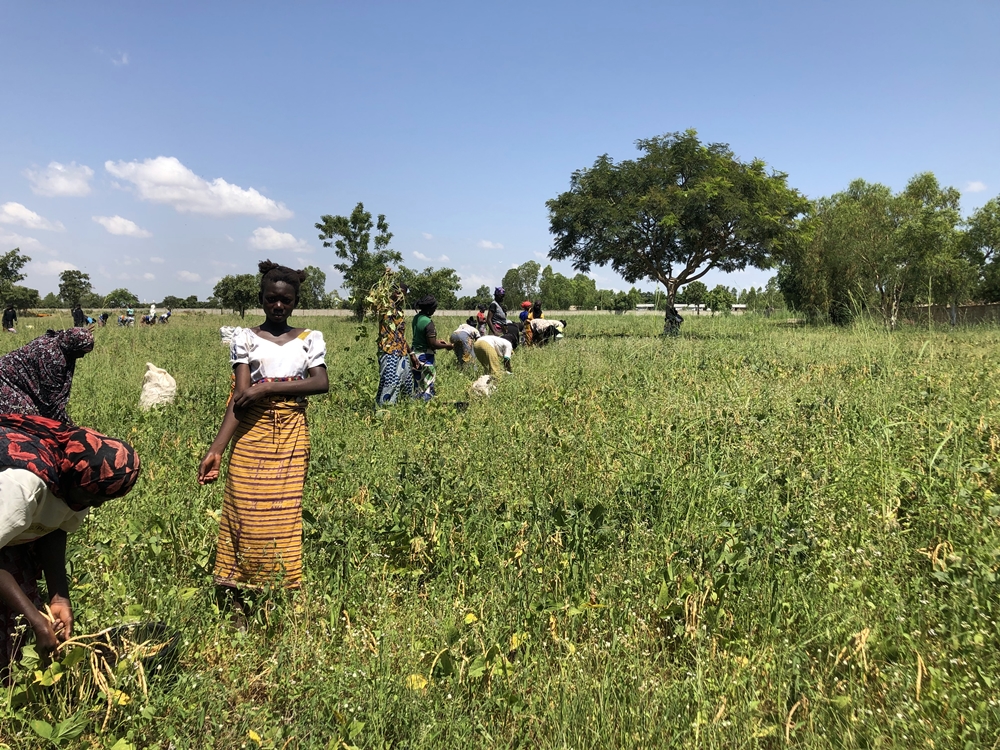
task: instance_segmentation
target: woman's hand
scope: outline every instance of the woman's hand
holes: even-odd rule
[[[34,614],[28,618],[35,634],[36,648],[43,661],[47,660],[58,647],[59,641],[52,625],[44,615],[36,610]]]
[[[56,636],[59,641],[65,641],[71,637],[73,624],[73,614],[69,599],[57,594],[51,597],[49,606],[52,615],[55,620],[53,627]]]
[[[219,476],[222,458],[221,453],[210,450],[199,465],[198,474],[198,483],[201,485],[209,484],[217,480]]]
[[[270,383],[266,382],[260,382],[235,394],[233,400],[233,405],[235,409],[244,409],[256,401],[270,394]]]

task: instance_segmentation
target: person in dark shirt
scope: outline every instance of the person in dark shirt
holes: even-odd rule
[[[2,325],[3,329],[7,331],[14,332],[14,326],[17,320],[17,314],[13,304],[9,302],[3,312]]]
[[[72,309],[72,312],[74,327],[85,327],[87,324],[87,317],[82,310],[81,306],[78,302]]]

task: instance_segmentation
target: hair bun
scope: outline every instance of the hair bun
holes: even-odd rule
[[[280,267],[280,265],[271,261],[269,260],[260,261],[258,264],[258,270],[262,275],[267,273],[272,270]]]

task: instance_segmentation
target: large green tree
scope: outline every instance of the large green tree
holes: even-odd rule
[[[525,300],[534,300],[539,294],[539,278],[541,271],[541,265],[535,261],[527,261],[519,266],[509,269],[503,277],[502,285],[505,289],[508,304],[516,305]]]
[[[669,305],[673,305],[678,289],[715,269],[730,272],[752,267],[768,268],[795,236],[800,216],[807,210],[809,202],[788,185],[785,174],[768,171],[763,161],[740,162],[726,144],[702,144],[693,130],[637,141],[642,157],[617,163],[604,154],[591,167],[573,173],[570,190],[547,202],[551,231],[556,238],[548,257],[558,260],[572,259],[575,268],[586,273],[593,266],[609,265],[631,284],[644,278],[663,283]]]
[[[58,295],[65,304],[71,306],[92,302],[93,292],[90,278],[87,273],[74,269],[61,271]]]
[[[1000,302],[1000,198],[994,198],[975,211],[968,219],[966,230],[962,239],[966,256],[974,261],[980,269],[982,277],[977,297],[987,302]]]
[[[297,306],[301,309],[327,309],[330,305],[326,291],[326,274],[319,268],[315,266],[307,266],[303,269],[307,277],[300,287],[299,297]]]
[[[38,290],[28,288],[20,285],[14,284],[4,293],[4,302],[11,304],[22,313],[31,308],[35,308],[40,306],[40,298]]]
[[[459,308],[456,293],[461,287],[461,282],[456,271],[450,268],[433,269],[429,267],[419,272],[402,266],[397,273],[397,281],[406,285],[409,289],[408,300],[412,303],[427,295],[433,295],[437,300],[439,309],[450,310]]]
[[[319,237],[323,242],[324,247],[334,247],[337,257],[344,261],[333,265],[344,277],[344,286],[351,293],[351,307],[359,321],[363,318],[366,304],[365,299],[369,290],[382,276],[387,266],[401,262],[403,256],[388,247],[393,236],[384,215],[378,215],[377,224],[373,224],[371,213],[366,210],[360,201],[349,216],[323,215],[315,226],[320,232]],[[373,225],[378,233],[372,238]]]
[[[225,309],[229,309],[239,313],[242,319],[245,315],[245,311],[259,301],[260,277],[254,274],[240,274],[238,275],[228,275],[219,280],[213,290],[213,295],[217,302]]]

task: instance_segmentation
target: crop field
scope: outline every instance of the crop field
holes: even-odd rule
[[[190,315],[151,329],[98,329],[96,349],[78,365],[70,411],[78,422],[133,441],[143,460],[143,476],[132,495],[101,507],[70,540],[69,563],[78,634],[130,621],[162,621],[182,634],[177,667],[167,675],[144,674],[125,661],[100,693],[84,659],[41,671],[29,653],[10,688],[1,688],[0,741],[10,747],[157,748],[562,748],[995,747],[1000,731],[1000,610],[999,328],[908,328],[889,335],[875,327],[809,328],[753,317],[689,317],[678,340],[662,339],[660,317],[576,316],[564,340],[544,349],[515,351],[512,374],[489,399],[469,399],[470,375],[459,372],[449,351],[439,357],[437,400],[376,413],[374,332],[339,318],[298,318],[327,336],[331,393],[309,399],[313,455],[304,499],[306,584],[301,592],[263,594],[248,632],[237,631],[217,606],[210,576],[223,485],[197,486],[196,467],[219,426],[229,388],[228,356],[216,328],[240,319]],[[144,414],[136,406],[147,360],[167,369],[178,381],[178,403]],[[36,328],[0,339],[7,350],[68,319],[21,319]],[[460,321],[444,317],[437,327],[448,332]]]

